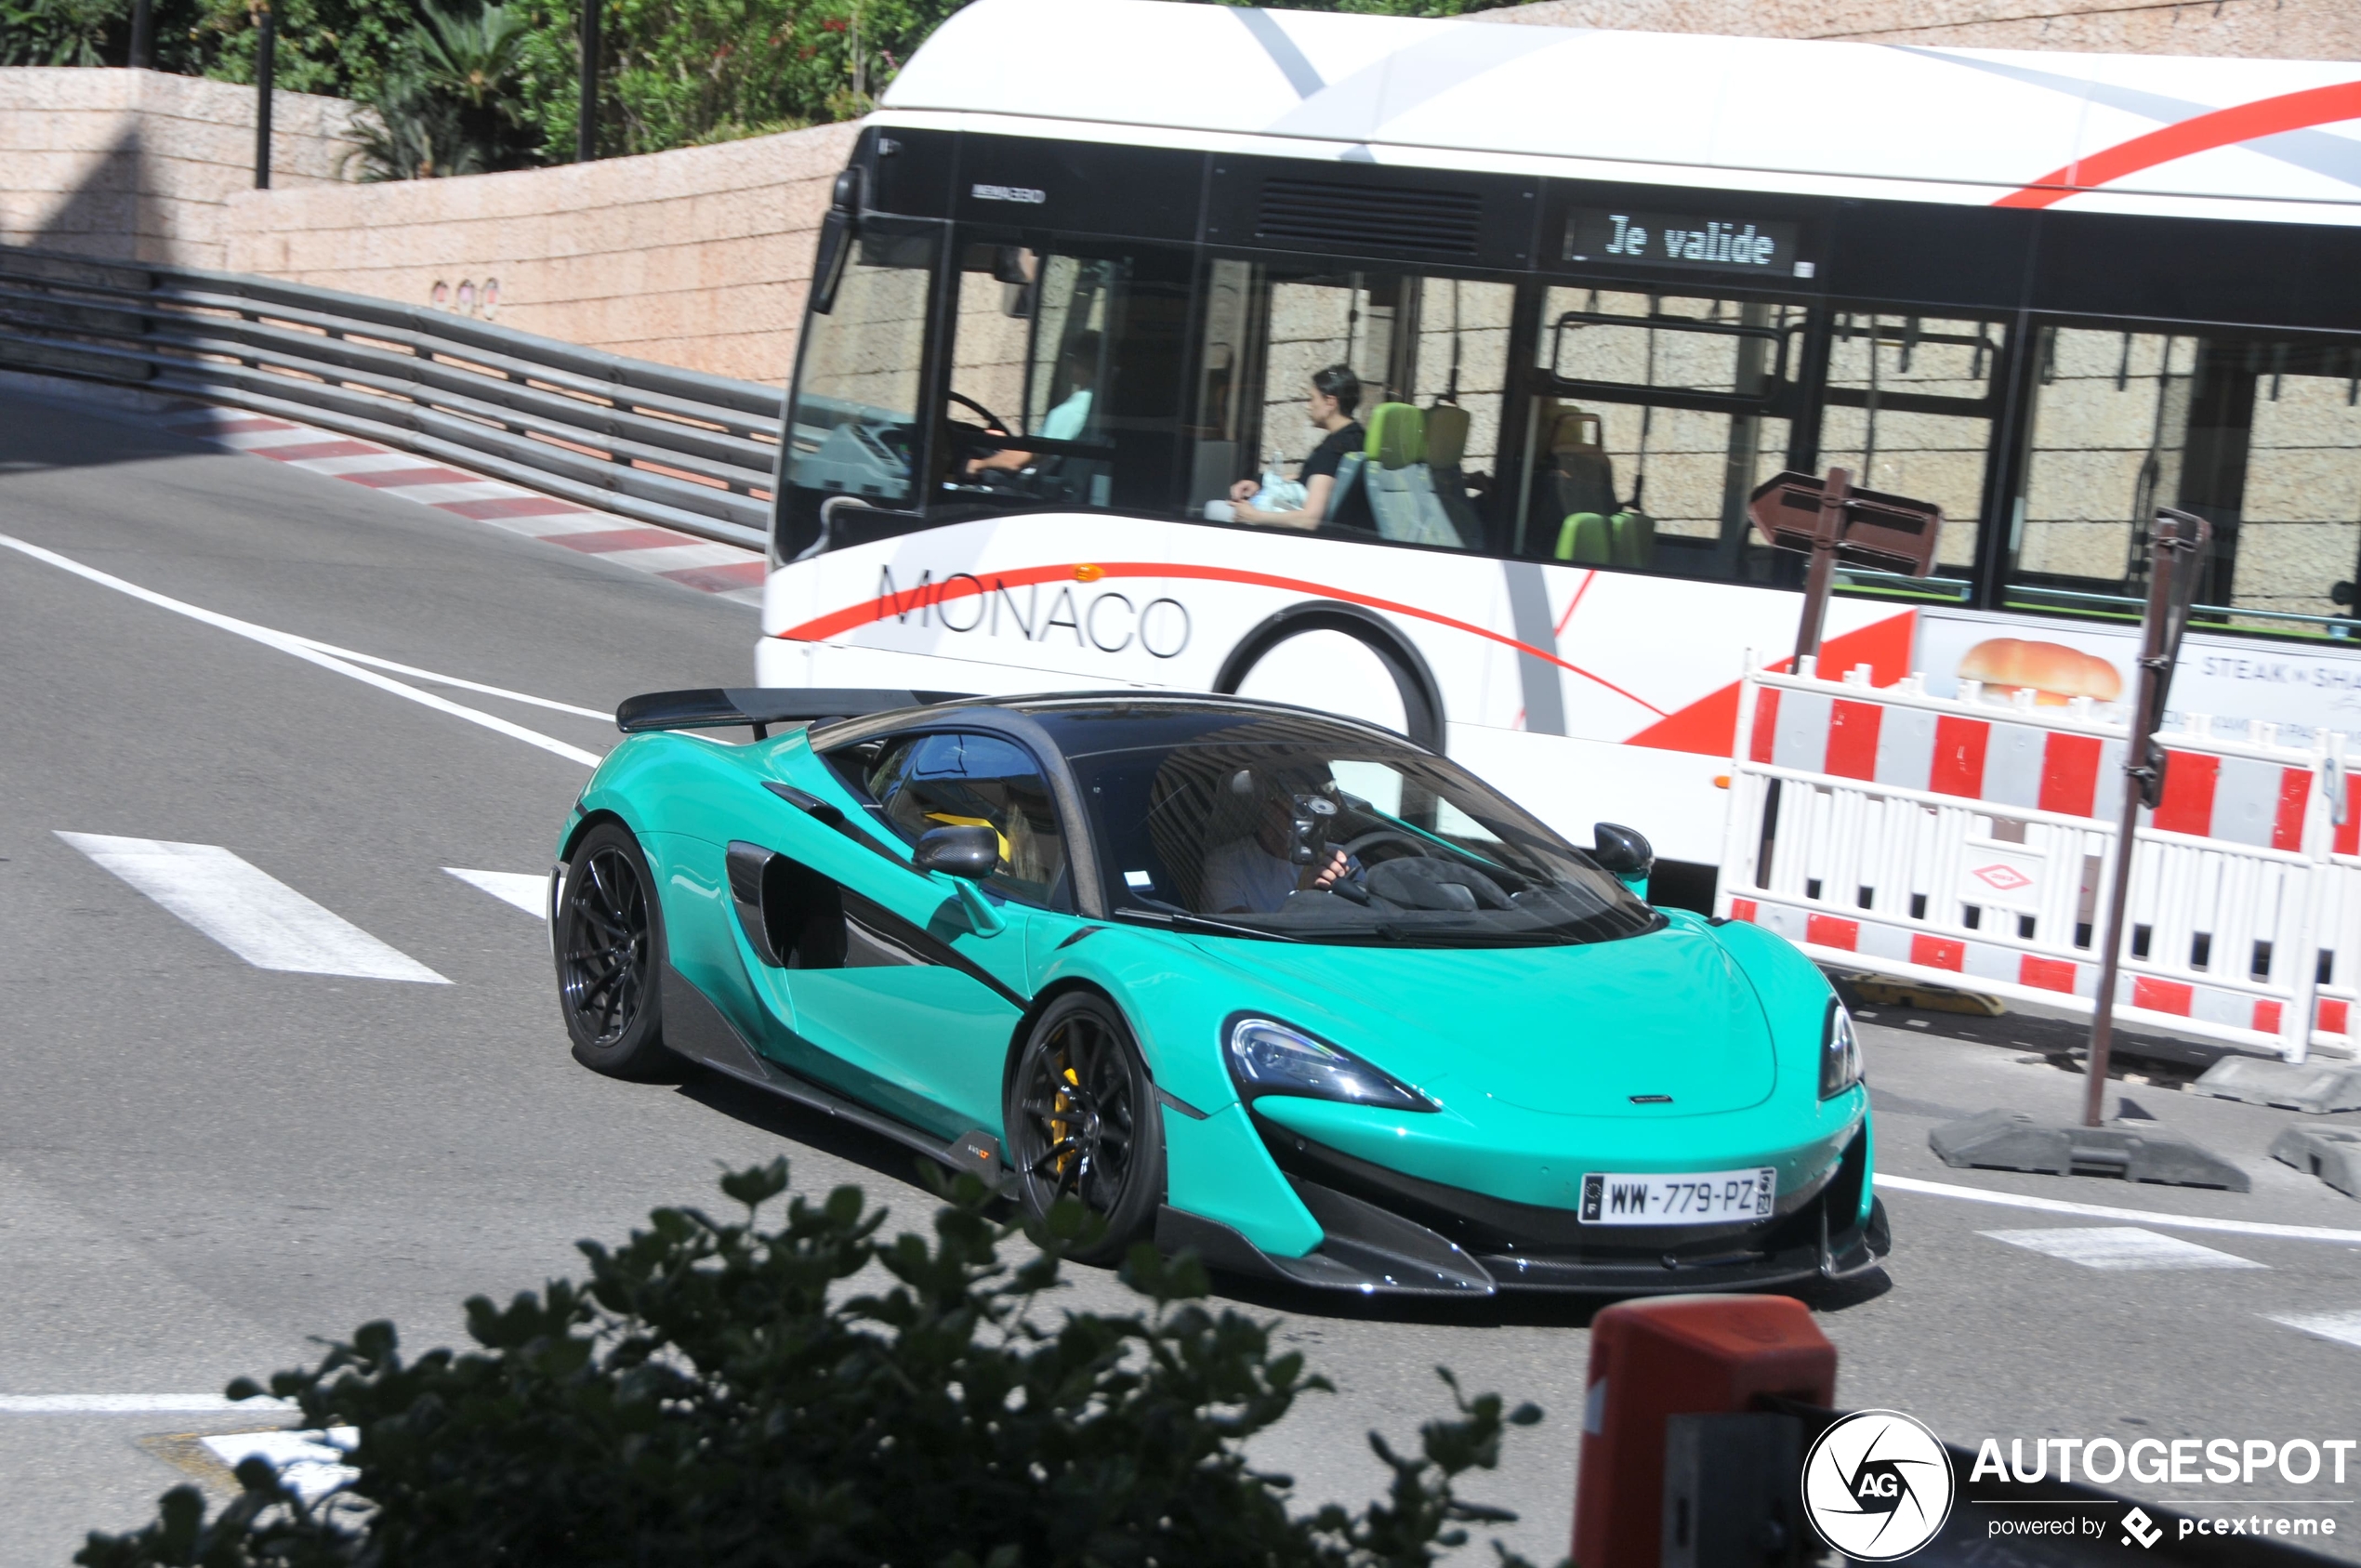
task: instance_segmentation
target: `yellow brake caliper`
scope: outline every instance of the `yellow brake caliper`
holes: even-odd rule
[[[1072,1103],[1062,1088],[1055,1096],[1053,1115],[1050,1122],[1053,1147],[1068,1140],[1068,1128],[1076,1125],[1054,1113],[1071,1111]],[[1077,1157],[1077,1150],[1069,1148],[1056,1157],[1054,1170],[1062,1178],[1071,1162]],[[1065,1066],[1061,1073],[1063,1083],[1078,1087],[1078,1076],[1073,1067]]]

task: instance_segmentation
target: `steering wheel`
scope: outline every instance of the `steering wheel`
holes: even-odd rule
[[[1389,828],[1378,828],[1357,837],[1341,846],[1346,855],[1365,859],[1367,850],[1382,843],[1392,842],[1405,846],[1408,852],[1420,855],[1429,854],[1431,847],[1427,842],[1399,830]]]
[[[955,390],[945,392],[948,400],[967,407],[980,415],[990,428],[1007,435],[1015,434],[1011,426],[977,401]]]

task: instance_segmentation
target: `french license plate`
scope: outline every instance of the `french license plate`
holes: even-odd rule
[[[1718,1223],[1769,1218],[1774,1212],[1776,1176],[1771,1166],[1748,1170],[1672,1174],[1591,1173],[1584,1176],[1580,1220],[1587,1224],[1648,1226]]]

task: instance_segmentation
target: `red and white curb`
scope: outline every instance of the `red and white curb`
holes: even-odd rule
[[[466,518],[658,576],[697,590],[758,606],[768,566],[761,553],[627,520],[375,443],[273,416],[199,404],[165,415],[161,423],[178,432]]]

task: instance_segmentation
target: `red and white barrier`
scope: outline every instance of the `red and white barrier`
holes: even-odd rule
[[[1916,678],[1872,689],[1865,666],[1840,681],[1821,680],[1808,665],[1796,676],[1754,670],[1743,683],[1717,913],[1775,929],[1829,966],[2093,1009],[2100,965],[2096,929],[2116,841],[2127,731],[2079,699],[2064,708],[1986,702],[1972,681],[1956,699],[1926,695]],[[2170,755],[2162,800],[2136,834],[2130,910],[2133,940],[2122,971],[2117,1016],[2175,1027],[2303,1060],[2314,1045],[2350,1052],[2350,1018],[2361,992],[2361,782],[2344,778],[2341,735],[2307,750],[2280,746],[2265,728],[2244,739],[2216,738],[2202,717],[2160,740]]]

